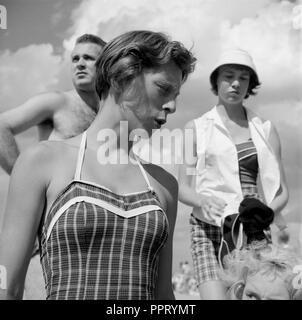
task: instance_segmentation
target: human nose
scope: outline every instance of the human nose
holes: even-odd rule
[[[163,109],[166,111],[168,112],[166,113],[174,113],[176,110],[176,101],[174,100],[172,100],[163,105]]]
[[[234,79],[232,83],[232,87],[237,89],[238,88],[240,87],[240,83],[238,79]]]
[[[86,67],[86,63],[84,58],[82,57],[81,56],[77,62],[76,67],[80,69],[82,69]]]

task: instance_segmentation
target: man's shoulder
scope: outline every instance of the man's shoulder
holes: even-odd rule
[[[70,90],[61,92],[62,98],[64,99],[66,104],[73,105],[76,103],[83,102],[83,101],[80,96],[78,92],[74,89]]]
[[[59,112],[62,111],[65,113],[72,113],[80,111],[86,109],[87,105],[84,102],[81,97],[75,89],[66,91],[58,92],[53,92],[52,94],[52,98]]]
[[[77,90],[69,90],[65,91],[54,91],[42,93],[34,97],[34,99],[36,99],[40,100],[43,104],[47,104],[49,106],[54,107],[52,108],[59,111],[62,110],[67,110],[71,108],[72,109],[77,105],[78,105],[83,102],[82,101],[79,95],[76,91]]]
[[[33,99],[37,99],[46,101],[48,103],[57,104],[65,102],[68,98],[67,92],[56,91],[52,91],[50,92],[44,92],[39,94],[32,98]]]
[[[67,103],[68,98],[65,92],[55,91],[51,91],[53,92],[46,92],[40,93],[32,97],[28,100],[22,105],[19,107],[23,107],[27,110],[29,108],[33,110],[40,110],[40,112],[46,111],[48,115],[54,114],[57,110],[58,110],[65,106]]]

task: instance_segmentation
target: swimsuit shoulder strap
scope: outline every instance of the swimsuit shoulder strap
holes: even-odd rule
[[[153,187],[152,187],[149,179],[146,172],[141,163],[141,162],[138,157],[134,154],[136,161],[145,180],[149,190],[152,192],[154,191]]]
[[[86,148],[87,134],[85,130],[82,135],[82,137],[79,149],[77,158],[77,162],[76,169],[74,177],[75,180],[80,180],[81,178],[81,174],[82,166],[84,158],[85,150]]]

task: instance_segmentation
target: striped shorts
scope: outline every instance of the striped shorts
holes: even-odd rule
[[[218,252],[220,244],[221,238],[221,232],[220,227],[209,224],[197,219],[191,214],[190,220],[191,230],[191,251],[194,269],[194,271],[198,285],[211,280],[220,280],[219,273],[220,267],[218,261]]]

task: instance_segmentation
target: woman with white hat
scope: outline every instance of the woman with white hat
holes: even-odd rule
[[[265,121],[244,106],[243,101],[251,95],[255,95],[255,90],[260,84],[254,63],[249,53],[240,49],[227,49],[221,56],[210,76],[210,81],[214,94],[218,96],[217,105],[204,115],[187,123],[184,130],[192,132],[194,151],[191,159],[185,154],[186,163],[180,166],[179,179],[179,200],[194,208],[190,219],[191,229],[191,246],[195,272],[198,280],[201,299],[225,299],[225,289],[219,277],[219,266],[217,258],[221,239],[221,227],[225,217],[238,212],[239,206],[242,200],[247,197],[259,199],[273,210],[275,215],[274,221],[279,229],[279,236],[288,241],[287,225],[281,214],[282,208],[286,205],[288,198],[288,193],[281,161],[280,141],[277,133],[270,121]],[[184,145],[184,152],[188,149]]]

